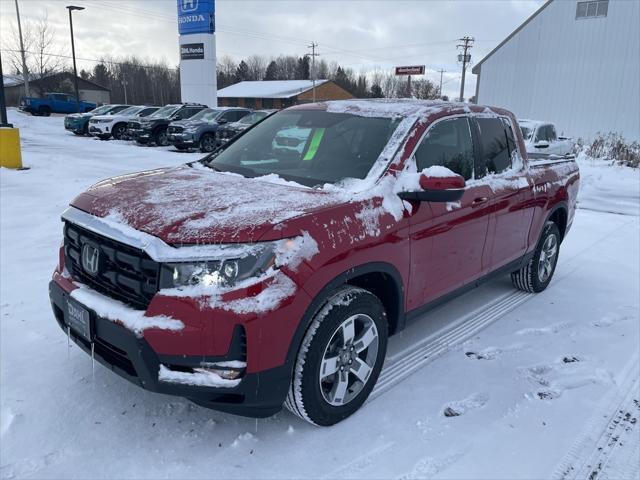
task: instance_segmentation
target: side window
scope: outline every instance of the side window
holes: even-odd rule
[[[500,120],[502,120],[505,130],[507,139],[508,148],[510,155],[516,150],[516,142],[513,130],[509,119],[504,117]]]
[[[511,166],[511,157],[508,142],[507,132],[501,119],[497,118],[477,118],[476,120],[479,128],[480,140],[482,151],[482,158],[489,174],[494,173],[500,173],[508,170]]]
[[[548,141],[547,135],[547,131],[545,126],[540,126],[538,127],[537,128],[537,132],[535,140],[536,143],[543,141],[546,142]]]
[[[553,142],[557,140],[557,136],[556,134],[555,127],[552,125],[548,125],[547,128],[547,137],[550,142]]]
[[[237,112],[235,111],[230,111],[223,114],[222,118],[228,122],[235,122],[237,118]]]
[[[441,121],[430,128],[415,153],[418,172],[432,166],[443,166],[469,180],[472,176],[474,160],[472,137],[468,118],[455,118]]]

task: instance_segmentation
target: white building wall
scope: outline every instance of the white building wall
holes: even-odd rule
[[[610,0],[607,17],[575,19],[577,0],[554,0],[480,66],[478,103],[503,107],[513,111],[518,117],[552,121],[556,123],[560,132],[573,137],[591,138],[598,132],[617,132],[631,140],[640,140],[640,0]]]

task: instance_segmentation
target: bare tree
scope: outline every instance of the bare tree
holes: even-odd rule
[[[248,67],[248,80],[262,80],[265,74],[267,65],[267,61],[265,57],[258,55],[252,55],[246,59],[246,63]]]
[[[23,31],[23,38],[27,68],[30,75],[39,78],[45,77],[62,71],[66,65],[65,59],[62,55],[60,48],[55,45],[55,31],[48,19],[48,14],[46,10],[38,20],[24,22]],[[10,45],[8,56],[13,68],[17,71],[22,71],[22,63],[20,51],[19,35],[16,28],[12,24],[12,29]],[[37,89],[41,95],[48,90],[47,82],[39,82]]]

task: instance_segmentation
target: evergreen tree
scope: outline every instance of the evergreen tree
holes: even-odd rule
[[[277,80],[279,79],[278,74],[278,67],[276,62],[275,61],[271,61],[267,67],[264,78],[264,80]]]
[[[304,56],[299,58],[298,61],[296,76],[296,79],[302,80],[306,80],[310,78],[310,64],[309,55]]]
[[[373,98],[384,98],[384,95],[381,87],[377,84],[373,84],[371,87],[370,93],[370,97]]]
[[[235,81],[237,82],[241,82],[249,79],[249,68],[247,64],[243,59],[238,66],[236,72],[235,77]]]

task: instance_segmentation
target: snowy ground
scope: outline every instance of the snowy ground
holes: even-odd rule
[[[439,308],[391,340],[385,368],[371,399],[354,417],[332,428],[319,429],[302,422],[285,411],[272,418],[257,421],[199,408],[186,400],[144,392],[98,365],[93,379],[90,359],[76,347],[68,355],[66,339],[52,317],[46,292],[61,237],[60,213],[73,196],[101,178],[144,169],[178,164],[199,155],[77,137],[64,132],[61,117],[33,118],[11,111],[10,118],[21,130],[24,163],[30,171],[0,171],[0,309],[0,478],[105,478],[109,477],[184,478],[312,477],[343,478],[638,478],[640,441],[638,380],[640,263],[639,217],[640,181],[639,172],[580,159],[583,188],[575,224],[562,248],[556,276],[547,292],[534,296],[513,290],[507,278],[494,281]]]

